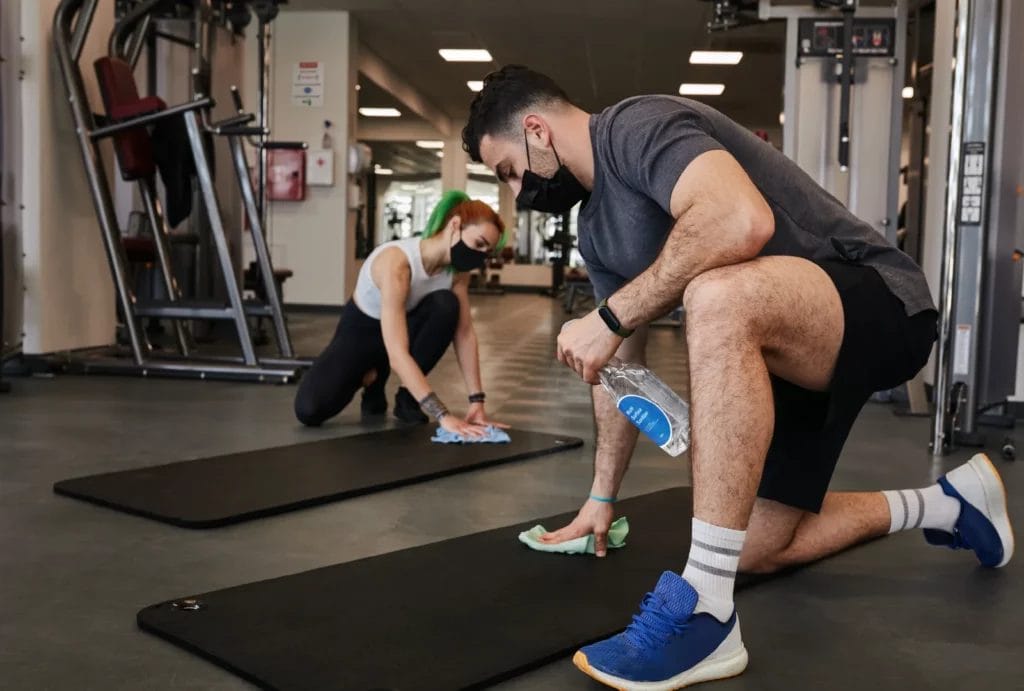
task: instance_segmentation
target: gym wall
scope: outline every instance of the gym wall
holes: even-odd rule
[[[305,200],[298,202],[272,201],[268,216],[268,233],[276,265],[294,270],[295,274],[285,286],[285,301],[292,304],[343,305],[350,293],[356,278],[354,215],[348,208],[347,146],[355,130],[357,46],[355,27],[347,12],[335,11],[301,12],[283,10],[272,25],[271,138],[280,141],[306,141],[311,149],[320,148],[325,120],[330,120],[335,162],[334,185],[330,187],[307,187]],[[292,101],[293,72],[298,61],[323,61],[325,82],[322,107],[295,105]],[[254,68],[248,74],[244,96],[250,109],[256,108],[256,72]],[[252,36],[247,41],[247,65],[256,65],[256,41]]]
[[[21,160],[13,162],[16,194],[10,203],[20,205],[20,217],[12,225],[21,236],[23,293],[16,282],[12,290],[12,299],[22,298],[24,340],[23,350],[27,355],[107,345],[113,341],[115,330],[114,291],[68,107],[51,40],[51,27],[58,0],[3,0],[4,13],[20,12],[20,52],[5,55],[14,64],[5,69],[21,70],[23,80],[3,81],[16,94],[15,129],[21,128]],[[87,67],[106,52],[108,37],[114,26],[114,0],[101,1],[80,62]],[[109,175],[113,175],[113,156],[108,142],[104,146],[104,159]],[[86,84],[91,103],[100,103],[94,80]],[[12,259],[21,259],[21,254],[15,251]]]

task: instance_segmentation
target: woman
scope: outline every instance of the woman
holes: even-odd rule
[[[386,414],[385,384],[392,368],[404,384],[397,392],[393,414],[403,422],[426,423],[433,416],[445,430],[465,436],[479,437],[489,425],[505,427],[487,418],[479,365],[478,344],[471,317],[468,295],[469,271],[483,266],[488,254],[504,246],[503,222],[491,207],[458,191],[447,192],[432,213],[423,236],[388,242],[375,249],[362,266],[352,300],[345,305],[334,338],[302,379],[295,402],[295,415],[303,424],[316,426],[344,410],[359,388],[363,388],[362,412],[365,417]],[[452,343],[469,393],[469,411],[464,419],[451,414],[434,392],[426,377]]]

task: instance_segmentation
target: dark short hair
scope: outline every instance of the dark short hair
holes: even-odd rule
[[[507,65],[487,75],[482,89],[472,101],[468,121],[462,133],[463,147],[474,161],[480,162],[480,141],[486,135],[513,135],[518,127],[517,118],[523,111],[532,108],[557,104],[568,105],[572,103],[564,90],[548,76],[520,65]]]

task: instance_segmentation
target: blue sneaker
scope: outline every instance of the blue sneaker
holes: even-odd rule
[[[708,613],[693,614],[699,597],[692,586],[677,573],[664,572],[654,591],[645,595],[639,612],[624,632],[606,640],[584,647],[575,654],[573,662],[581,671],[606,685],[625,691],[670,691],[701,682],[735,676],[743,672],[747,666],[748,656],[742,641],[736,612],[723,624]]]
[[[972,549],[983,566],[994,568],[1002,567],[1010,561],[1014,550],[1014,535],[1008,516],[1005,488],[997,470],[985,454],[977,454],[966,463],[944,475],[938,481],[944,493],[960,502],[961,509],[952,533],[936,529],[924,529],[925,538],[930,544],[946,546],[955,549]]]

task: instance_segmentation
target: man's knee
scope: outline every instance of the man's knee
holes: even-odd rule
[[[767,574],[783,570],[801,563],[795,539],[800,523],[807,514],[801,510],[766,500],[759,499],[752,514],[747,533],[747,537],[740,559],[739,570],[746,573]]]
[[[785,545],[772,545],[753,550],[745,547],[741,556],[738,568],[740,572],[755,574],[770,574],[783,570],[795,564],[789,555],[789,544]]]
[[[713,269],[699,275],[691,281],[684,292],[683,303],[686,311],[687,333],[697,330],[747,329],[751,323],[752,317],[757,313],[762,295],[756,285],[759,278],[753,264],[748,262],[743,264]]]

